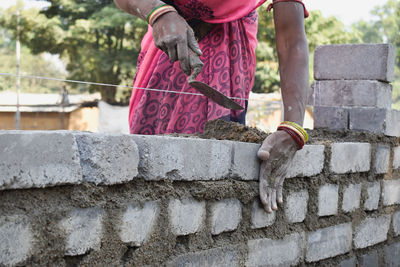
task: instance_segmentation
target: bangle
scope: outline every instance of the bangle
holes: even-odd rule
[[[302,127],[298,124],[294,122],[289,121],[285,121],[280,124],[282,126],[291,126],[298,130],[304,138],[305,143],[309,140],[309,136],[307,132],[305,131],[303,127]]]
[[[301,150],[303,148],[304,144],[304,143],[301,137],[295,132],[292,129],[285,126],[279,126],[278,129],[278,131],[282,130],[289,134],[294,140],[297,144],[298,146],[298,150]]]
[[[172,6],[165,4],[162,5],[157,7],[152,10],[147,17],[147,22],[151,27],[157,19],[163,15],[169,12],[177,12],[175,8]]]
[[[283,124],[282,126],[282,124],[277,128],[279,129],[281,127],[289,128],[289,129],[297,134],[304,144],[306,143],[306,140],[303,133],[301,132],[296,128],[291,125],[287,124]]]

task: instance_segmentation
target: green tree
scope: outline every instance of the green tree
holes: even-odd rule
[[[133,77],[140,46],[140,42],[147,28],[146,23],[118,9],[111,0],[49,0],[50,6],[41,12],[32,9],[21,12],[20,27],[20,33],[21,41],[29,47],[33,53],[47,52],[60,55],[67,63],[68,78],[110,84],[118,84]],[[103,100],[115,104],[116,88],[107,86],[89,86],[90,91],[100,91]],[[0,19],[0,24],[9,29],[15,29],[17,22],[16,17],[11,10],[5,16]]]

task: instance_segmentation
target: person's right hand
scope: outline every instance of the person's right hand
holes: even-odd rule
[[[153,25],[153,38],[156,46],[167,54],[172,62],[179,60],[184,73],[189,76],[195,68],[198,69],[202,67],[202,63],[198,57],[202,55],[202,53],[197,42],[193,31],[184,18],[182,18],[177,12],[168,12],[156,20]]]

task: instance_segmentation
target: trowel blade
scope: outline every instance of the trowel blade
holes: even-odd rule
[[[243,110],[244,108],[237,103],[231,99],[205,83],[194,80],[190,81],[189,80],[189,85],[196,89],[205,96],[213,101],[218,104],[226,108],[233,110]]]

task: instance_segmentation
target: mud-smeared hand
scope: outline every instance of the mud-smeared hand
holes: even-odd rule
[[[184,18],[182,18],[177,12],[169,12],[157,19],[153,25],[153,36],[155,45],[169,56],[170,60],[174,62],[178,60],[180,61],[181,67],[184,73],[189,76],[196,65],[193,65],[198,62],[191,59],[192,50],[197,56],[202,56],[202,53],[197,42],[193,31]]]
[[[260,198],[265,210],[269,213],[278,209],[277,202],[282,204],[283,200],[282,189],[285,178],[293,158],[298,148],[296,143],[290,135],[283,131],[277,131],[268,136],[263,143],[257,154],[259,159],[262,160],[260,168],[259,187]]]

